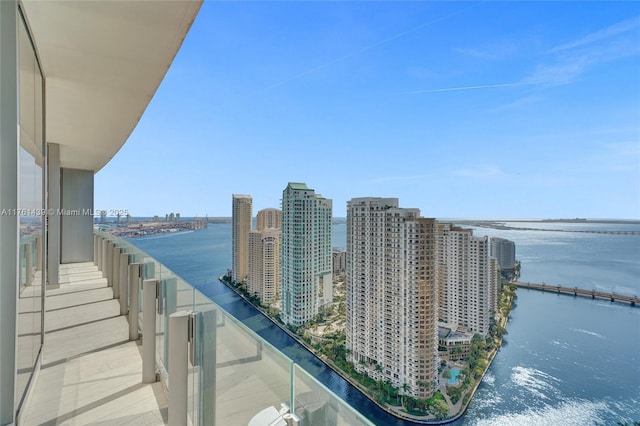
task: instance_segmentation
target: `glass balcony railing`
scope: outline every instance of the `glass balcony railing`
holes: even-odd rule
[[[192,286],[163,265],[127,241],[96,228],[95,248],[105,239],[129,255],[129,264],[140,263],[141,280],[157,280],[158,286],[155,320],[155,372],[168,391],[170,401],[172,392],[168,368],[173,345],[183,345],[189,348],[187,372],[187,407],[188,423],[195,425],[218,425],[237,424],[256,425],[371,425],[369,421],[286,356]],[[191,311],[193,336],[190,342],[174,343],[169,334],[169,317],[178,311]],[[139,326],[144,323],[143,308],[143,292],[138,291]],[[103,251],[97,248],[97,255]]]

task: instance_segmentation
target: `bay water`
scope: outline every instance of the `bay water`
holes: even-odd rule
[[[476,425],[612,425],[640,423],[640,307],[518,288],[517,306],[512,311],[503,345],[482,382],[465,416],[455,424]],[[521,281],[580,287],[630,295],[640,295],[640,236],[589,233],[584,231],[623,230],[640,231],[639,224],[533,223],[507,222],[508,227],[537,229],[500,229],[472,227],[475,235],[499,236],[516,242],[517,259],[522,263]],[[377,424],[405,424],[380,411],[357,391],[328,369],[217,280],[231,266],[231,224],[210,224],[207,229],[183,233],[162,234],[129,240],[178,274],[305,368],[333,391]],[[335,224],[333,230],[334,247],[346,247],[346,224]]]

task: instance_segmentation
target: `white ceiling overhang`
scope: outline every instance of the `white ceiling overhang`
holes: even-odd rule
[[[201,0],[185,1],[33,1],[25,0],[22,4],[36,47],[46,80],[46,142],[60,144],[60,157],[61,167],[98,171],[117,153],[137,124],[170,66],[201,6]]]

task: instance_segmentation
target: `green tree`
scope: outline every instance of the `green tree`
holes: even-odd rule
[[[402,386],[402,396],[401,403],[403,407],[404,405],[406,409],[405,403],[406,401],[406,396],[410,388],[410,387],[405,381]]]
[[[449,409],[448,405],[444,399],[435,399],[431,404],[430,408],[436,419],[440,420],[448,417],[449,413]]]
[[[377,373],[381,374],[382,372],[382,368],[380,364],[376,363],[374,367],[374,369]],[[381,379],[379,378],[377,382],[378,384],[378,389],[380,392],[382,384],[383,383]]]

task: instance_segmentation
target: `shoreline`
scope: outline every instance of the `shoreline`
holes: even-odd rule
[[[267,314],[267,312],[261,306],[257,306],[252,302],[234,286],[227,282],[221,276],[217,279],[257,310],[272,323],[278,327],[306,349],[314,356],[325,365],[362,393],[368,399],[389,414],[401,420],[409,421],[415,424],[424,425],[442,425],[451,423],[461,418],[466,412],[473,399],[478,388],[503,343],[504,334],[500,339],[499,343],[488,357],[487,366],[473,388],[468,395],[469,396],[467,402],[463,404],[459,412],[452,417],[440,420],[423,420],[418,416],[414,416],[410,414],[405,414],[381,405],[372,397],[368,394],[368,390],[338,367],[334,365],[332,361],[321,354],[316,353],[315,349],[309,345],[297,335],[293,333],[285,326]],[[505,329],[508,321],[508,314],[503,325]]]

